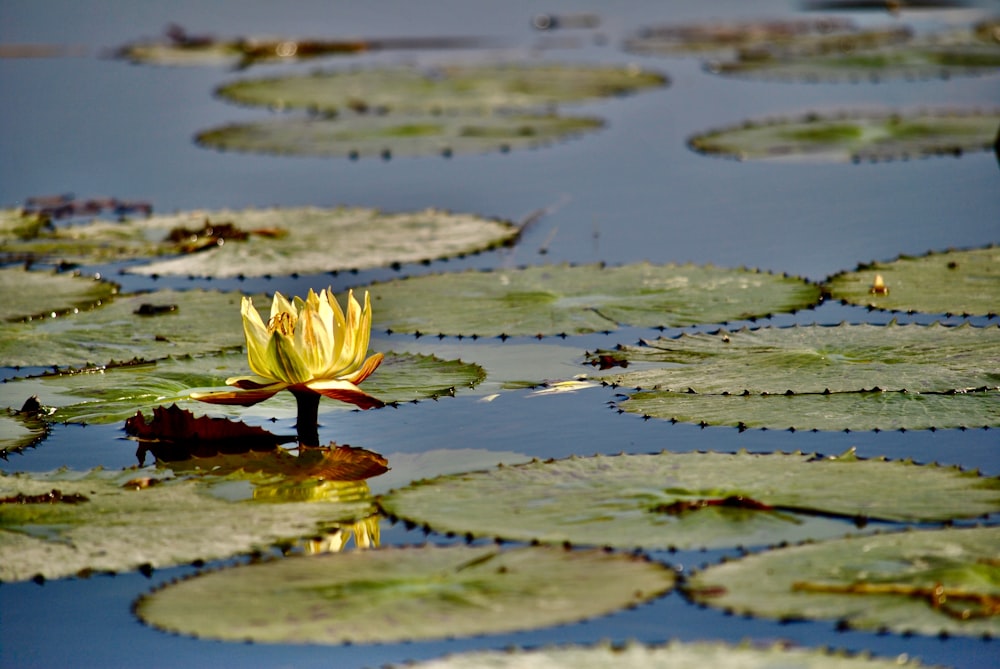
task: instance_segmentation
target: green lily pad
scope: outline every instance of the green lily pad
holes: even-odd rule
[[[780,619],[835,619],[843,627],[934,635],[942,634],[997,637],[1000,633],[1000,618],[996,614],[996,603],[1000,595],[1000,566],[997,559],[997,547],[1000,543],[1000,527],[987,527],[906,532],[844,539],[769,551],[712,567],[691,576],[686,590],[695,601],[741,613]]]
[[[95,470],[89,473],[62,471],[46,474],[0,474],[0,581],[17,581],[40,577],[50,579],[102,571],[118,572],[151,567],[157,568],[224,557],[264,549],[279,542],[316,535],[371,514],[372,506],[365,482],[311,482],[309,490],[301,489],[297,498],[316,501],[274,502],[297,496],[268,494],[273,480],[259,475],[235,474],[228,477],[205,476],[186,479],[162,479],[154,469],[114,471]]]
[[[189,398],[191,391],[224,386],[226,378],[248,373],[246,354],[241,351],[232,351],[225,354],[161,359],[151,363],[92,369],[20,379],[1,385],[4,396],[14,397],[18,404],[26,397],[36,394],[44,405],[56,408],[48,420],[64,422],[105,423],[123,420],[142,410],[171,404],[200,413],[208,411],[235,416],[261,415],[285,417],[297,415],[296,401],[290,393],[280,393],[265,403],[248,407],[206,404]],[[452,395],[460,389],[475,386],[485,378],[485,372],[477,365],[423,355],[388,353],[379,368],[364,383],[365,391],[388,403],[409,401]],[[336,402],[322,402],[322,411],[350,406]]]
[[[827,287],[832,297],[846,302],[888,310],[911,311],[939,314],[960,314],[979,315],[996,314],[1000,309],[1000,247],[991,246],[984,248],[928,254],[920,257],[904,256],[890,262],[875,262],[860,266],[854,272],[843,272],[828,279]],[[873,285],[876,275],[882,275],[886,290],[874,290]]]
[[[593,646],[548,646],[541,648],[474,651],[446,656],[442,658],[402,665],[387,665],[386,669],[471,669],[486,667],[493,669],[522,669],[529,666],[533,669],[602,669],[613,666],[619,669],[650,669],[656,667],[675,669],[772,669],[779,666],[788,669],[901,669],[927,666],[907,657],[881,658],[794,647],[781,642],[768,646],[746,643],[736,646],[718,643],[694,642],[690,643],[672,642],[662,645],[648,645],[632,642],[621,645],[604,642]]]
[[[853,528],[843,518],[895,521],[942,521],[1000,511],[1000,480],[950,468],[855,458],[852,451],[831,459],[797,453],[768,455],[664,452],[652,455],[596,456],[509,466],[421,481],[378,498],[384,513],[442,532],[525,541],[651,549],[747,546],[841,536]]]
[[[99,306],[118,292],[118,287],[114,284],[70,273],[31,271],[21,268],[0,268],[0,291],[5,297],[0,309],[0,321],[16,321],[55,317],[61,314],[77,312]]]
[[[600,119],[588,117],[567,117],[555,115],[498,114],[493,116],[453,115],[425,116],[363,116],[340,119],[286,119],[230,125],[201,132],[195,137],[198,143],[208,148],[257,153],[351,158],[372,157],[388,158],[436,155],[481,154],[544,146],[601,129],[605,123]]]
[[[621,325],[652,327],[677,326],[751,318],[806,308],[816,303],[820,289],[799,279],[748,270],[688,265],[655,265],[641,263],[617,267],[557,265],[485,272],[475,271],[425,276],[379,283],[371,289],[376,327],[386,327],[397,332],[464,335],[550,335],[610,331]]]
[[[464,546],[391,548],[337,555],[289,558],[219,570],[180,581],[140,598],[133,609],[142,621],[161,629],[208,639],[290,643],[379,643],[460,637],[538,628],[580,621],[653,599],[672,587],[674,579],[670,568],[632,556],[534,547],[506,550],[493,546]]]
[[[193,211],[113,222],[100,220],[40,232],[30,239],[5,239],[0,242],[0,254],[45,260],[93,263],[181,254],[180,257],[140,266],[128,266],[127,271],[145,274],[193,275],[222,277],[280,275],[350,269],[362,269],[438,259],[480,251],[513,242],[519,231],[510,223],[430,209],[416,212],[384,213],[368,208],[299,208]]]
[[[997,366],[1000,362],[1000,331],[998,327],[899,325],[894,322],[884,326],[871,325],[807,326],[690,334],[648,341],[646,346],[622,346],[619,350],[589,354],[594,361],[605,357],[643,368],[601,378],[608,383],[640,389],[619,405],[627,412],[680,421],[753,427],[839,430],[943,428],[1000,425]]]
[[[509,64],[480,66],[450,65],[424,69],[406,67],[398,68],[343,70],[273,78],[241,80],[218,88],[217,94],[224,99],[244,105],[262,105],[283,109],[295,108],[332,113],[351,111],[362,113],[372,112],[397,114],[488,113],[502,109],[547,109],[555,105],[621,95],[666,85],[666,77],[634,66],[546,65],[529,66]]]
[[[234,348],[243,345],[244,339],[240,309],[241,294],[199,290],[182,291],[165,290],[152,293],[120,295],[100,308],[48,319],[19,323],[0,323],[0,366],[51,366],[104,364],[111,360],[126,361],[137,359],[147,360]],[[259,295],[253,297],[258,305],[269,303],[270,298]]]
[[[51,225],[50,217],[38,213],[22,209],[0,208],[0,243],[4,243],[10,240],[34,238],[43,230]]]
[[[38,415],[8,409],[0,414],[0,457],[5,457],[9,453],[18,452],[35,445],[45,439],[49,432],[48,423]]]
[[[957,110],[898,113],[874,112],[844,112],[826,115],[812,114],[796,119],[750,120],[741,125],[700,134],[689,139],[689,146],[698,153],[735,158],[740,160],[773,159],[823,161],[880,161],[948,155],[958,156],[966,152],[991,151],[1000,119],[1000,112],[978,112]]]

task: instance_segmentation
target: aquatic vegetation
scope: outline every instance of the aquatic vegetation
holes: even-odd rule
[[[56,272],[32,271],[17,267],[0,268],[0,292],[5,297],[0,307],[0,320],[10,322],[24,321],[42,318],[53,318],[63,314],[74,313],[98,307],[118,293],[118,286],[111,282],[103,281],[98,277],[86,277],[76,272]]]

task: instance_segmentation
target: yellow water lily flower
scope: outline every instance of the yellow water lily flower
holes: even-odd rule
[[[316,394],[351,403],[364,409],[382,406],[382,402],[361,390],[357,385],[373,373],[384,358],[380,352],[365,358],[369,345],[371,322],[370,296],[366,290],[363,308],[349,291],[346,316],[329,287],[317,295],[311,288],[305,300],[295,297],[291,302],[278,292],[274,296],[266,325],[249,297],[243,297],[241,308],[249,365],[253,375],[228,378],[226,383],[238,390],[216,392],[192,393],[191,398],[207,402],[248,406],[267,399],[285,389],[297,394]]]

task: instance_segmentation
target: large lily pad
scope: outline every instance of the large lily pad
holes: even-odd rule
[[[372,508],[365,482],[314,482],[309,493],[292,496],[259,495],[263,501],[255,501],[253,484],[259,484],[267,494],[270,480],[259,475],[234,474],[229,477],[201,477],[164,480],[152,469],[113,472],[96,470],[89,473],[62,471],[49,474],[0,475],[0,581],[18,581],[40,576],[49,579],[96,571],[125,571],[145,567],[163,567],[201,560],[215,559],[266,548],[278,542],[316,535],[370,515]],[[273,502],[290,497],[317,501]]]
[[[832,297],[849,303],[889,310],[914,311],[939,314],[956,313],[975,315],[996,314],[1000,309],[1000,247],[991,246],[985,248],[929,254],[919,257],[903,256],[890,262],[875,262],[860,266],[855,271],[836,274],[827,281],[827,287]],[[885,289],[873,289],[875,278],[878,274],[882,277]]]
[[[831,517],[896,521],[942,521],[1000,511],[1000,480],[948,468],[878,460],[859,460],[851,452],[832,458],[780,453],[770,455],[666,452],[652,455],[595,456],[511,466],[420,481],[378,499],[384,512],[439,531],[516,540],[651,549],[746,546],[839,536],[855,527]]]
[[[91,223],[38,231],[32,238],[6,238],[0,245],[0,253],[44,260],[92,263],[180,254],[180,257],[148,265],[127,267],[127,271],[148,274],[203,275],[221,277],[277,275],[375,267],[437,259],[484,250],[514,241],[518,229],[510,223],[436,210],[387,214],[373,209],[340,207],[331,209],[302,207],[240,210],[194,211],[114,222],[98,220]]]
[[[241,294],[199,290],[182,291],[165,290],[156,292],[118,296],[98,309],[23,323],[0,323],[0,366],[51,366],[104,364],[111,360],[128,361],[137,358],[147,360],[240,347],[244,340],[240,310]],[[258,304],[270,302],[266,296],[253,296]]]
[[[635,67],[572,65],[525,66],[509,64],[480,66],[446,65],[429,69],[407,68],[363,69],[321,72],[304,75],[238,81],[218,88],[218,95],[232,102],[250,105],[264,105],[276,108],[298,108],[333,113],[351,110],[357,112],[427,113],[490,112],[501,109],[546,109],[554,105],[619,95],[666,85],[667,77]]]
[[[1000,112],[928,111],[900,113],[874,112],[845,112],[823,115],[813,113],[797,119],[771,119],[746,121],[742,125],[708,132],[692,137],[688,146],[700,153],[746,160],[755,159],[789,159],[819,161],[882,161],[943,155],[960,155],[964,153],[992,150],[997,127],[1000,122]]]
[[[321,118],[285,119],[229,125],[199,133],[195,141],[206,147],[236,151],[273,154],[356,158],[442,155],[477,154],[543,146],[601,129],[605,122],[596,118],[553,115],[497,114],[489,116],[456,115],[416,116],[362,116],[340,119]]]
[[[1000,425],[1000,395],[996,370],[1000,364],[1000,329],[996,327],[899,325],[893,322],[885,326],[868,325],[808,326],[691,334],[648,341],[645,346],[624,346],[617,350],[590,354],[595,361],[607,358],[646,368],[602,377],[605,382],[641,389],[619,405],[628,412],[679,421],[757,427],[836,430],[911,429]]]
[[[180,407],[202,413],[210,409],[209,405],[188,398],[192,390],[223,386],[226,378],[248,373],[246,354],[240,350],[218,355],[161,359],[153,363],[84,370],[22,379],[2,385],[4,396],[11,396],[18,404],[26,397],[36,394],[44,405],[56,408],[48,419],[55,421],[98,423],[115,422],[160,405],[177,403]],[[455,360],[447,361],[432,356],[388,353],[377,371],[364,382],[365,390],[385,402],[402,402],[451,395],[460,389],[475,386],[484,379],[485,373],[479,366]],[[234,415],[295,416],[297,404],[291,393],[280,393],[266,403],[249,407],[211,405],[211,411]],[[321,403],[321,410],[350,406],[334,402]]]
[[[621,325],[653,327],[674,326],[752,318],[810,307],[817,301],[820,289],[799,279],[748,270],[688,265],[656,265],[641,263],[611,268],[600,265],[570,266],[541,266],[487,272],[471,271],[398,280],[378,284],[372,290],[376,327],[387,327],[393,331],[471,335],[547,335],[610,331]]]
[[[23,239],[35,237],[42,230],[51,225],[51,219],[47,216],[36,212],[18,208],[14,209],[6,208],[0,210],[0,242],[4,243],[13,239]]]
[[[997,603],[1000,598],[1000,564],[997,559],[997,547],[1000,543],[1000,528],[988,527],[909,532],[850,538],[765,552],[709,568],[690,577],[687,591],[696,601],[746,614],[785,619],[835,619],[844,627],[886,630],[903,633],[1000,636],[1000,618],[997,614]]]
[[[0,293],[5,297],[0,307],[0,320],[5,321],[29,320],[33,317],[51,318],[68,312],[76,312],[99,306],[118,292],[118,287],[114,284],[72,273],[61,273],[30,271],[20,268],[0,268]]]
[[[715,669],[772,669],[779,667],[790,669],[899,669],[923,667],[919,661],[905,656],[882,658],[792,647],[780,642],[769,646],[746,643],[738,646],[716,643],[689,643],[673,642],[663,645],[647,645],[631,642],[621,645],[604,642],[594,646],[550,646],[528,650],[514,649],[476,651],[450,655],[438,659],[402,665],[388,665],[386,669],[468,669],[490,668],[495,669],[602,669],[613,666],[619,669],[702,669],[709,666]]]
[[[49,425],[39,414],[8,409],[0,413],[0,457],[6,457],[8,453],[17,452],[35,445],[44,439],[49,433]]]
[[[435,639],[530,629],[583,620],[652,599],[672,587],[674,577],[667,567],[631,556],[536,547],[506,550],[493,546],[387,548],[370,552],[284,559],[220,570],[180,581],[139,599],[134,610],[144,622],[165,630],[211,639],[291,643],[369,643]]]

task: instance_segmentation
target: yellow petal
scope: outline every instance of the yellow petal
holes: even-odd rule
[[[246,342],[249,366],[254,373],[271,378],[271,372],[266,361],[266,354],[269,336],[267,329],[253,303],[251,298],[243,297],[241,305],[241,312]]]
[[[371,356],[365,361],[359,369],[352,373],[343,377],[346,380],[356,384],[360,383],[370,376],[378,367],[382,362],[385,356],[381,353],[376,353]]]
[[[294,316],[297,312],[285,297],[278,292],[275,292],[272,303],[270,317],[272,319],[280,313],[288,313]]]
[[[295,344],[294,338],[277,332],[272,335],[270,340],[267,353],[268,361],[275,372],[274,379],[293,384],[304,383],[312,379],[308,365],[303,359]]]

